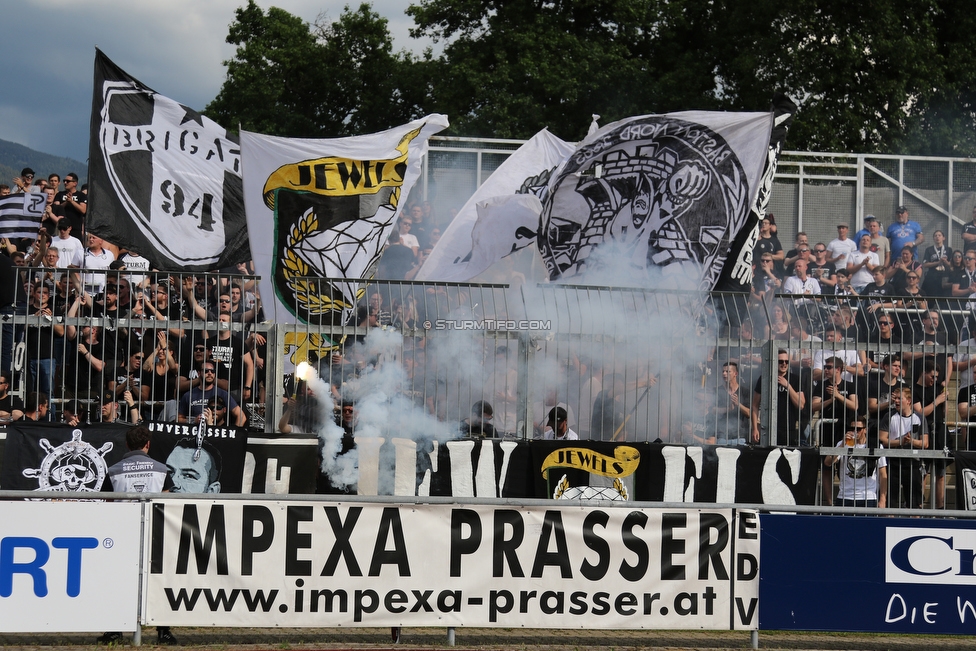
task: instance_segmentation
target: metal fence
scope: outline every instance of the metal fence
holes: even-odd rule
[[[327,392],[338,411],[345,401],[359,411],[360,424],[386,433],[407,430],[439,439],[475,435],[534,439],[560,435],[557,406],[566,411],[568,428],[582,439],[610,441],[659,441],[701,445],[753,444],[820,447],[825,456],[841,443],[855,414],[889,448],[882,426],[894,385],[904,383],[931,426],[926,449],[888,449],[885,456],[921,459],[941,478],[950,452],[969,448],[968,394],[959,392],[972,383],[971,301],[946,299],[709,294],[566,285],[521,286],[363,281],[360,305],[332,323],[317,325],[273,323],[263,311],[252,276],[157,274],[140,279],[121,272],[93,273],[88,282],[73,272],[24,268],[15,307],[3,315],[3,356],[10,394],[25,404],[0,397],[0,411],[61,422],[133,421],[143,419],[192,421],[201,416],[266,432],[279,432],[283,425],[314,430],[310,409],[301,409],[311,387],[321,403]],[[299,362],[309,363],[323,383],[315,386],[295,372]],[[934,491],[926,488],[928,502],[943,506],[947,488],[940,478]],[[917,506],[922,496],[915,480],[906,501]],[[854,397],[842,406],[833,396],[838,389]],[[38,393],[47,395],[47,409],[38,406]]]

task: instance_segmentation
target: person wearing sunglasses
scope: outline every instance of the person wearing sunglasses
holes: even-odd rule
[[[769,444],[795,446],[799,444],[799,420],[806,401],[805,395],[801,390],[801,382],[799,376],[790,372],[790,357],[788,351],[779,348],[777,355],[777,422],[773,428],[768,422],[764,424],[770,431]],[[751,425],[751,441],[754,445],[760,442],[760,422],[762,383],[761,377],[756,380],[750,413]]]
[[[826,245],[822,242],[818,242],[812,249],[812,260],[809,265],[808,272],[810,276],[817,279],[821,286],[823,293],[828,294],[833,294],[837,282],[835,265],[829,261]]]
[[[824,465],[829,468],[839,464],[839,486],[837,494],[837,505],[843,507],[852,507],[885,508],[887,504],[888,477],[886,457],[865,457],[841,454],[824,458]],[[839,449],[863,449],[868,447],[868,429],[863,419],[857,418],[852,421],[845,434],[845,439],[836,443]]]
[[[215,362],[208,360],[201,366],[200,385],[192,388],[184,393],[181,398],[178,413],[178,422],[183,423],[198,424],[204,417],[204,411],[207,407],[208,400],[213,397],[220,397],[228,408],[229,415],[228,420],[238,427],[245,425],[245,414],[239,405],[230,394],[216,385],[216,367]]]
[[[811,407],[813,412],[819,412],[823,423],[820,431],[819,444],[823,446],[833,446],[843,437],[845,426],[857,412],[859,403],[854,382],[843,379],[845,362],[842,358],[834,356],[827,359],[823,366],[823,375],[819,380],[815,378],[811,384]]]

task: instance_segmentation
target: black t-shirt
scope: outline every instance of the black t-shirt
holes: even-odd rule
[[[958,284],[961,290],[969,287],[976,282],[976,272],[971,274],[964,269],[955,274],[951,281],[951,284]]]
[[[405,246],[398,244],[394,244],[389,246],[384,252],[379,262],[377,270],[377,278],[383,279],[400,280],[404,279],[406,275],[413,267],[416,259],[411,249]]]
[[[782,247],[778,239],[774,234],[767,238],[760,238],[755,244],[753,252],[753,259],[760,260],[762,255],[767,253],[772,254],[777,254],[783,251]],[[781,277],[784,275],[785,271],[783,267],[783,261],[777,259],[774,263],[775,272]]]
[[[72,204],[67,203],[68,191],[62,191],[55,196],[54,202],[61,205],[63,212],[63,216],[68,219],[74,233],[81,233],[82,231],[85,218],[85,214],[80,211]],[[71,193],[76,203],[81,204],[87,204],[87,194],[80,192]]]
[[[774,441],[776,445],[798,445],[798,426],[800,411],[790,399],[788,389],[779,384],[777,379],[777,424],[776,431],[770,433],[770,440]],[[790,372],[787,377],[788,384],[797,392],[801,392],[801,381],[798,375]],[[761,395],[762,377],[759,377],[756,382],[754,392]]]
[[[13,305],[16,299],[18,282],[18,268],[8,255],[0,255],[0,308]]]
[[[846,402],[838,399],[833,399],[828,392],[826,383],[821,383],[820,390],[818,397],[822,397],[821,414],[822,419],[835,419],[834,423],[825,423],[821,430],[820,445],[836,445],[846,430],[848,424],[855,415],[855,410],[848,407]],[[847,381],[841,381],[835,388],[835,393],[846,397],[855,396],[857,392],[855,383]]]
[[[834,264],[829,262],[822,265],[819,265],[813,262],[808,267],[808,275],[820,281],[824,278],[832,278],[836,273],[836,269]],[[830,289],[828,288],[822,288],[823,289]]]
[[[4,397],[0,399],[0,411],[10,413],[14,410],[24,411],[24,405],[22,400],[18,397],[9,393]]]
[[[925,269],[920,288],[925,295],[930,296],[942,296],[949,295],[949,291],[943,288],[942,283],[942,279],[951,279],[951,275],[950,266],[948,261],[952,259],[953,252],[950,247],[944,246],[937,252],[935,246],[930,246],[925,251],[923,262],[927,263],[940,261],[944,256],[947,260],[942,266],[941,270],[937,267],[930,267]],[[972,245],[976,248],[976,242]]]
[[[936,406],[933,411],[926,419],[930,435],[930,449],[942,449],[946,443],[946,401]],[[941,381],[931,386],[916,384],[913,388],[913,402],[920,403],[923,411],[929,405],[933,403],[938,396],[945,389],[941,385]]]
[[[971,221],[964,225],[963,230],[963,235],[969,234],[972,235],[976,235],[976,225]],[[971,242],[966,242],[964,248],[965,251],[976,250],[976,240]],[[951,253],[949,257],[951,258]]]
[[[245,343],[241,335],[234,333],[228,340],[212,339],[208,340],[207,345],[210,359],[217,363],[216,370],[216,379],[228,381],[230,390],[239,390],[243,383],[243,362]]]
[[[901,378],[897,378],[894,385],[888,384],[885,380],[883,374],[873,374],[868,376],[867,381],[867,400],[876,399],[881,410],[877,413],[869,413],[871,418],[881,418],[890,409],[891,397],[895,391],[899,391],[907,385]],[[868,403],[862,409],[858,409],[863,413],[868,413]]]

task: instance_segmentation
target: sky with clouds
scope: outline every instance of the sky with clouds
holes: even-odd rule
[[[155,90],[187,106],[201,110],[217,95],[226,74],[222,62],[234,56],[234,47],[225,42],[229,24],[234,20],[235,10],[247,0],[24,0],[5,4],[1,19],[0,58],[4,64],[6,83],[0,97],[0,138],[46,153],[87,161],[94,55],[97,46],[122,69]],[[410,39],[408,32],[413,22],[404,12],[410,2],[406,0],[372,0],[373,9],[388,20],[395,48],[419,51],[429,43]],[[311,23],[321,15],[335,21],[346,5],[359,6],[354,0],[256,0],[264,10],[275,5]]]

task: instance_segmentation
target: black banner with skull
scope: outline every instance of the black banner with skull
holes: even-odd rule
[[[101,491],[108,488],[104,486],[108,467],[121,460],[126,452],[125,434],[133,425],[102,423],[75,427],[65,425],[19,421],[8,425],[0,473],[0,488],[7,490],[72,491]],[[245,429],[212,427],[202,430],[187,425],[149,422],[144,424],[152,433],[149,455],[173,469],[174,492],[201,493],[241,493],[247,436]]]

